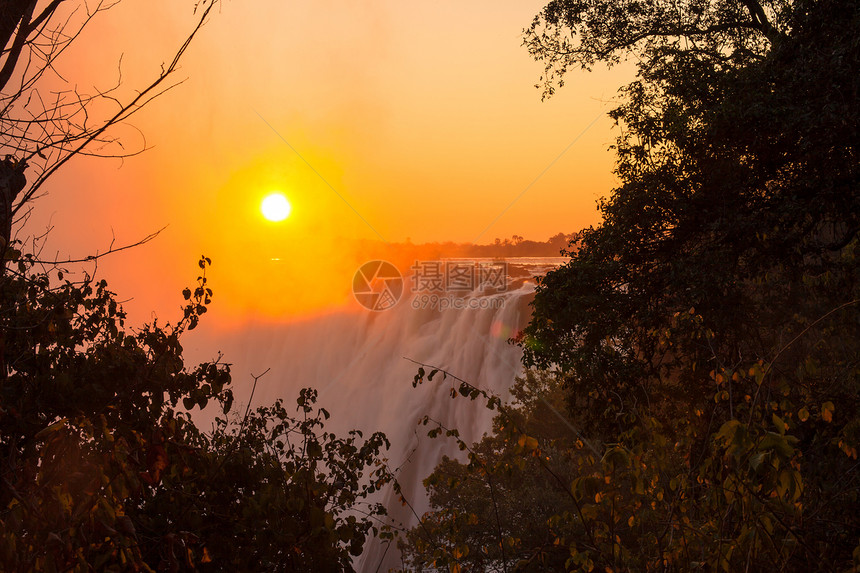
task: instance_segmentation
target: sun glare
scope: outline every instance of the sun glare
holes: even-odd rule
[[[285,195],[278,193],[272,193],[264,198],[261,205],[261,211],[263,215],[267,220],[275,222],[283,221],[288,217],[291,211],[291,206]]]

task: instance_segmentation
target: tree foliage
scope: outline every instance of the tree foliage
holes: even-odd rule
[[[860,284],[858,280],[860,75],[860,7],[846,0],[755,2],[580,2],[551,1],[526,33],[530,51],[546,63],[545,94],[551,94],[568,68],[637,57],[639,73],[612,114],[622,132],[616,143],[618,186],[600,205],[602,223],[582,232],[567,264],[546,275],[537,288],[532,321],[520,339],[526,365],[552,370],[563,380],[570,425],[583,431],[582,443],[553,444],[524,430],[534,448],[526,452],[516,440],[489,448],[506,434],[497,428],[493,437],[474,447],[487,462],[469,466],[446,461],[434,475],[458,475],[461,483],[477,483],[486,464],[505,468],[543,458],[541,480],[551,485],[553,464],[569,464],[565,482],[576,503],[558,489],[558,510],[546,513],[542,531],[556,533],[568,570],[647,571],[835,571],[860,567],[860,474],[856,460],[860,441]],[[460,523],[467,507],[454,486],[444,480],[430,483],[435,509],[424,521],[432,535],[417,529],[410,534],[416,562],[479,570],[456,545],[474,543]],[[518,555],[538,555],[534,523],[512,519],[489,547],[503,547],[506,539],[524,540]],[[493,567],[514,571],[518,562],[496,556]],[[503,503],[543,505],[540,496],[533,495]],[[492,537],[492,522],[479,521],[478,528]],[[506,478],[511,488],[518,478],[514,469]],[[483,506],[494,502],[483,493]]]
[[[185,305],[179,321],[127,328],[125,313],[106,283],[78,269],[78,263],[95,261],[104,254],[66,262],[40,260],[36,239],[26,248],[16,231],[53,173],[77,155],[125,157],[141,150],[125,151],[114,130],[154,98],[171,88],[177,65],[216,3],[208,0],[194,4],[196,19],[190,33],[151,81],[128,94],[121,84],[89,94],[77,87],[55,87],[66,82],[57,71],[61,59],[94,17],[114,4],[56,0],[43,3],[8,0],[0,9],[0,214],[0,571],[304,571],[351,570],[351,557],[360,553],[382,508],[365,500],[388,479],[380,454],[388,445],[383,434],[335,436],[323,428],[329,413],[316,406],[316,391],[301,390],[294,414],[281,402],[235,414],[229,365],[218,359],[192,367],[184,364],[182,334],[197,327],[213,298],[205,273],[212,261],[202,256],[197,286],[183,290]],[[212,431],[204,432],[191,421],[193,409],[219,409]]]
[[[125,328],[123,312],[104,282],[88,279],[77,285],[58,272],[59,284],[44,273],[33,271],[25,254],[0,279],[3,369],[0,384],[0,566],[4,571],[179,570],[349,570],[352,556],[360,553],[376,516],[385,509],[363,502],[387,477],[379,455],[388,443],[380,433],[365,439],[357,431],[342,439],[323,430],[329,413],[315,406],[316,392],[306,388],[297,399],[298,416],[290,414],[281,402],[246,412],[244,417],[228,423],[232,401],[230,366],[216,361],[186,369],[179,337],[197,324],[212,298],[204,273],[209,259],[202,259],[198,287],[184,291],[187,302],[182,319],[174,325],[153,323],[135,331]],[[187,410],[216,406],[223,414],[211,432],[204,433],[192,423]]]
[[[788,0],[683,0],[676,2],[659,2],[643,0],[602,0],[594,1],[572,0],[552,0],[535,18],[532,24],[526,31],[525,43],[531,55],[545,63],[545,75],[541,78],[545,97],[550,96],[564,83],[564,76],[570,68],[590,69],[597,63],[613,65],[630,56],[636,57],[641,69],[648,69],[678,57],[685,58],[691,55],[699,59],[732,66],[762,59],[772,44],[781,41],[791,29],[795,3]]]
[[[423,516],[419,524],[408,531],[400,544],[408,565],[415,570],[446,570],[454,568],[475,571],[501,571],[515,567],[524,571],[561,571],[568,558],[568,551],[558,540],[563,531],[572,532],[571,520],[578,508],[568,489],[568,477],[578,470],[576,461],[563,453],[570,448],[584,446],[563,415],[564,397],[558,377],[549,373],[529,371],[510,388],[516,402],[509,407],[501,407],[494,420],[492,433],[473,445],[463,442],[455,432],[426,420],[431,437],[445,435],[458,441],[461,450],[467,452],[467,460],[462,461],[445,457],[425,481],[433,511]],[[483,394],[466,384],[460,393],[477,398]]]
[[[0,167],[0,247],[8,247],[10,226],[24,217],[32,201],[40,195],[43,186],[55,172],[75,156],[126,157],[140,153],[143,149],[125,147],[116,133],[117,128],[150,102],[177,84],[173,80],[181,60],[217,2],[213,0],[203,0],[193,4],[196,20],[191,31],[150,82],[127,94],[122,84],[121,56],[118,60],[119,76],[114,86],[88,90],[71,82],[58,71],[70,47],[77,42],[92,21],[117,3],[103,1],[57,0],[41,3],[30,0],[6,0],[0,8],[0,154],[4,157]]]

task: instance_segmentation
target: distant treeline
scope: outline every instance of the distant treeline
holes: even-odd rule
[[[459,244],[447,243],[442,246],[447,251],[449,247],[458,254],[450,256],[475,257],[544,257],[561,256],[561,251],[569,248],[578,235],[572,234],[558,233],[544,242],[528,240],[518,235],[514,235],[509,239],[495,239],[494,243],[482,245],[478,244]]]
[[[359,248],[366,258],[383,258],[393,261],[405,261],[409,259],[469,258],[555,257],[562,256],[562,250],[576,250],[577,233],[559,233],[544,241],[528,240],[518,235],[503,239],[497,238],[493,243],[487,244],[456,243],[452,242],[414,244],[408,239],[403,243],[390,243],[386,244],[375,241],[361,242]]]

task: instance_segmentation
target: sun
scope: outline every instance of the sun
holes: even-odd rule
[[[263,215],[267,220],[275,222],[283,221],[290,215],[291,209],[291,205],[285,196],[280,193],[273,193],[266,196],[261,203],[261,211]]]

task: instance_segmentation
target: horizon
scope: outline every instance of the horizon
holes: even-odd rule
[[[629,66],[572,74],[568,88],[543,103],[536,84],[543,70],[521,45],[521,33],[543,4],[536,2],[502,8],[488,2],[465,8],[449,2],[432,8],[386,2],[371,9],[304,2],[285,6],[271,0],[248,11],[234,3],[224,3],[197,35],[177,77],[185,81],[145,106],[119,134],[129,149],[144,142],[151,149],[125,160],[78,158],[54,175],[26,226],[26,235],[40,235],[50,227],[44,251],[71,258],[134,242],[162,228],[160,237],[146,245],[100,262],[97,273],[144,315],[179,307],[179,293],[194,277],[195,262],[201,253],[213,259],[215,305],[242,306],[236,286],[266,281],[266,271],[254,260],[276,258],[295,261],[295,268],[280,280],[301,282],[301,267],[312,269],[316,261],[341,258],[343,267],[333,277],[354,272],[355,259],[341,252],[343,241],[482,243],[518,234],[541,242],[557,232],[574,233],[599,221],[596,203],[614,185],[610,101],[631,73]],[[163,7],[129,0],[99,16],[57,68],[84,89],[116,82],[118,61],[122,54],[122,90],[131,90],[153,74],[185,35],[192,15],[187,6]],[[260,199],[279,190],[293,204],[291,216],[278,224],[265,221],[257,211]],[[470,15],[483,15],[480,26],[470,25]]]

